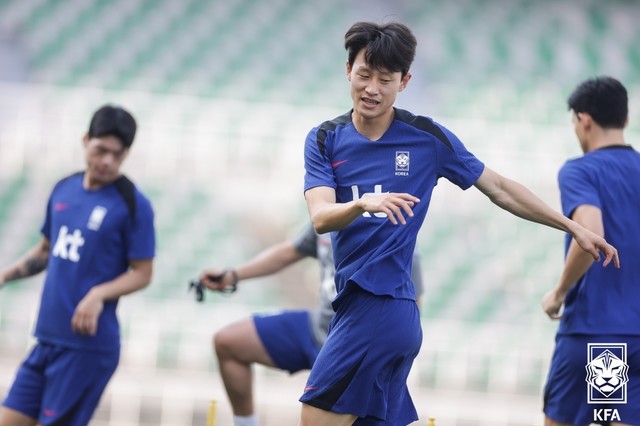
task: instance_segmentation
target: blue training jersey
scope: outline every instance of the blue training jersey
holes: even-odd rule
[[[601,263],[594,263],[566,296],[564,312],[559,327],[560,334],[607,334],[640,335],[640,261],[640,167],[640,154],[630,146],[614,146],[590,152],[581,157],[567,161],[558,173],[563,213],[569,218],[580,205],[593,205],[601,210],[606,240],[618,249],[622,265],[620,269],[610,266],[603,268]],[[571,237],[567,234],[564,249],[568,250]]]
[[[113,280],[128,270],[130,260],[152,259],[155,254],[154,216],[150,202],[140,191],[134,188],[135,202],[135,219],[131,217],[129,208],[113,183],[97,190],[88,190],[83,187],[83,173],[78,173],[62,180],[55,185],[48,202],[45,220],[40,232],[50,241],[49,260],[35,332],[35,337],[42,341],[80,350],[118,350],[120,343],[120,332],[116,314],[117,300],[105,302],[103,311],[99,316],[97,334],[93,336],[80,335],[71,330],[71,319],[78,303],[94,286]]]
[[[461,188],[466,189],[475,183],[484,169],[484,164],[471,154],[452,132],[429,118],[415,115],[405,110],[395,109],[395,116],[389,128],[379,140],[372,141],[358,133],[351,120],[351,111],[311,130],[307,137],[305,147],[305,191],[318,186],[335,188],[337,203],[346,203],[369,195],[391,192],[412,194],[422,201],[413,207],[414,218],[407,218],[407,225],[393,225],[383,213],[365,213],[345,228],[331,234],[336,270],[336,286],[339,296],[349,281],[372,293],[400,298],[415,299],[415,289],[411,279],[411,266],[417,235],[427,213],[432,192],[440,177],[444,177]]]

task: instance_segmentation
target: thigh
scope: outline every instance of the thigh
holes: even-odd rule
[[[249,364],[258,363],[267,366],[272,367],[276,366],[264,346],[258,334],[254,318],[248,317],[234,322],[217,331],[214,337],[214,344],[216,353],[220,362],[223,362],[230,359],[245,364]]]
[[[299,426],[349,426],[353,425],[357,418],[356,416],[345,414],[339,414],[324,410],[302,403]]]
[[[293,310],[271,315],[254,315],[254,322],[259,337],[270,357],[278,368],[294,373],[298,371],[310,369],[315,361],[319,350],[313,338],[309,311],[304,310]]]
[[[0,426],[36,426],[37,422],[35,418],[28,416],[20,412],[5,406],[0,409]]]

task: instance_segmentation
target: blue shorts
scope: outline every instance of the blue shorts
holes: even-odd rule
[[[625,424],[640,425],[640,336],[619,336],[556,335],[556,344],[544,393],[544,412],[547,417],[557,422],[582,426],[604,420],[605,410],[610,409],[608,420],[612,420],[611,415],[615,409],[620,417],[612,419]],[[588,383],[588,371],[597,371],[591,377],[592,383],[604,383],[602,379],[615,383],[615,374],[599,373],[600,368],[587,369],[588,359],[588,343],[612,344],[619,343],[626,343],[627,347],[628,382],[626,384],[626,403],[607,403],[607,398],[620,398],[621,392],[615,393],[593,391],[593,386]],[[589,403],[589,395],[594,395],[598,401]],[[593,382],[594,377],[600,382]]]
[[[320,350],[315,342],[312,333],[312,327],[309,312],[305,310],[294,310],[292,311],[285,311],[270,315],[254,315],[253,319],[259,337],[266,350],[278,368],[294,373],[301,370],[310,370]]]
[[[102,393],[117,367],[119,359],[119,350],[107,353],[79,351],[40,342],[33,349],[27,358],[18,369],[15,380],[8,393],[3,405],[27,416],[38,420],[40,425],[87,426],[98,404]]]
[[[408,391],[406,381],[414,360],[418,353],[422,342],[422,331],[418,307],[414,300],[402,299],[374,295],[354,285],[350,285],[334,304],[336,311],[327,340],[312,369],[300,402],[335,413],[357,415],[356,425],[405,425],[419,419]]]

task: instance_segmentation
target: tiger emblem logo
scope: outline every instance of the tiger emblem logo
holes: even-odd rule
[[[409,170],[410,160],[409,152],[407,151],[397,151],[396,154],[395,161],[396,171],[407,171]]]
[[[594,389],[607,398],[619,389],[623,387],[628,381],[628,365],[609,350],[606,349],[586,365],[587,375],[586,382]]]

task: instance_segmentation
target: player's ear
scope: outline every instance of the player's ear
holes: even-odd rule
[[[349,61],[346,61],[346,67],[347,77],[350,82],[351,80],[351,71],[352,69],[350,64]]]
[[[89,134],[87,133],[85,133],[82,139],[83,145],[86,147],[90,139]]]
[[[411,73],[407,72],[407,74],[402,78],[401,83],[399,90],[399,92],[403,91],[407,86],[412,76]]]

